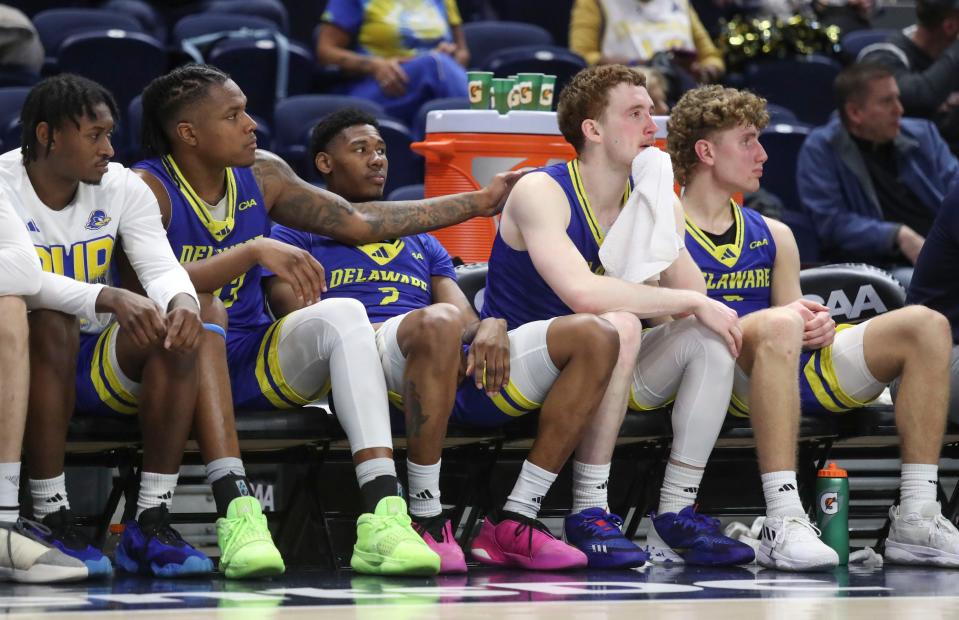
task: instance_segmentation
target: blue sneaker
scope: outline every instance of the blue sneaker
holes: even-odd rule
[[[579,513],[568,515],[564,523],[564,538],[566,542],[576,547],[587,556],[589,568],[631,568],[643,566],[649,559],[649,555],[624,536],[620,528],[624,522],[619,516],[607,512],[601,508],[588,508]]]
[[[113,575],[113,567],[109,558],[103,555],[102,551],[96,548],[85,534],[75,525],[70,511],[65,507],[61,507],[58,511],[50,514],[43,518],[41,522],[24,520],[26,527],[32,535],[64,553],[84,563],[87,568],[89,578],[106,578]]]
[[[126,523],[124,532],[116,549],[115,560],[118,566],[126,572],[143,575],[162,577],[179,577],[213,573],[213,563],[209,558],[184,541],[180,534],[170,526],[169,514],[165,503],[158,507],[145,510],[139,517]]]
[[[745,564],[753,561],[755,557],[754,549],[743,543],[720,534],[720,520],[704,515],[698,514],[693,506],[689,506],[676,513],[664,513],[654,517],[647,539],[648,544],[647,549],[653,562],[671,562],[710,566],[721,566]]]

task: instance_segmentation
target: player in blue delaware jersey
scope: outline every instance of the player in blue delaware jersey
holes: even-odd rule
[[[385,386],[373,334],[361,303],[348,299],[318,300],[325,286],[322,266],[306,252],[267,238],[269,220],[357,245],[417,233],[498,211],[515,175],[499,175],[487,189],[433,200],[389,204],[349,202],[300,180],[283,160],[256,147],[255,123],[245,112],[246,96],[225,73],[208,65],[186,65],[154,80],[144,91],[143,145],[154,157],[135,166],[157,197],[170,244],[199,291],[217,294],[228,312],[227,351],[230,379],[202,392],[197,415],[224,408],[290,408],[317,400],[333,388],[337,415],[348,436],[367,513],[359,521],[360,542],[355,551],[364,557],[363,572],[397,574],[436,573],[440,561],[409,525],[406,507],[397,490]],[[305,307],[276,322],[266,315],[260,269],[266,268],[291,285]],[[213,450],[225,457],[238,455],[235,444],[223,442]]]
[[[425,233],[356,247],[329,238],[276,225],[272,237],[308,251],[325,267],[328,287],[324,297],[360,299],[377,333],[376,341],[392,402],[404,411],[408,445],[408,495],[415,528],[442,559],[441,572],[465,572],[465,554],[454,539],[450,521],[442,512],[440,489],[441,450],[455,397],[454,422],[487,426],[504,424],[538,408],[539,432],[527,461],[535,476],[520,476],[502,512],[514,528],[504,540],[520,567],[535,569],[556,569],[586,566],[585,554],[555,538],[535,517],[550,484],[543,482],[559,472],[601,398],[617,355],[618,339],[612,326],[592,315],[575,315],[525,324],[507,333],[505,320],[493,318],[479,320],[459,286],[449,255],[436,239]],[[360,110],[344,109],[325,117],[313,130],[311,148],[315,164],[330,190],[353,202],[380,199],[388,171],[387,153],[375,119]],[[283,316],[301,307],[288,284],[269,277],[266,284],[273,313]],[[618,566],[636,566],[644,563],[644,554],[635,546],[632,556],[623,555]],[[473,544],[475,558],[481,561],[492,560],[497,550],[484,546],[485,556]],[[528,528],[532,535],[511,535]]]
[[[621,211],[633,161],[644,149],[653,148],[657,127],[651,116],[652,105],[643,75],[619,64],[586,69],[575,76],[561,94],[557,114],[560,130],[577,151],[577,160],[526,174],[516,185],[505,208],[491,254],[483,314],[505,318],[511,328],[523,322],[580,312],[596,314],[615,325],[620,338],[619,357],[602,402],[575,451],[573,467],[573,513],[565,522],[565,536],[589,556],[591,565],[601,565],[627,541],[608,512],[607,486],[612,452],[627,408],[652,409],[676,400],[672,410],[673,444],[647,546],[654,560],[713,565],[747,563],[754,558],[750,547],[721,535],[719,521],[697,513],[694,507],[703,471],[725,417],[741,337],[736,312],[708,297],[702,275],[684,248],[681,207],[674,196],[668,206],[675,218],[674,227],[668,227],[676,257],[659,275],[658,282],[635,283],[605,275],[599,259],[599,247]],[[647,191],[647,178],[632,179],[633,191]],[[640,319],[655,327],[643,331]]]
[[[795,450],[801,410],[841,412],[860,407],[876,398],[890,381],[901,380],[895,407],[903,462],[899,505],[890,508],[891,525],[884,552],[887,562],[959,567],[959,532],[941,513],[937,498],[938,461],[945,427],[951,346],[948,322],[940,313],[918,305],[886,313],[858,325],[836,327],[824,306],[801,298],[798,248],[789,227],[730,202],[735,193],[757,191],[767,156],[759,140],[768,119],[764,100],[750,93],[711,85],[686,93],[670,114],[668,144],[677,180],[685,186],[686,244],[705,276],[710,296],[739,310],[744,345],[737,361],[731,411],[751,414],[768,514],[757,555],[762,566],[787,570],[812,570],[833,567],[839,558],[819,540],[796,493]]]

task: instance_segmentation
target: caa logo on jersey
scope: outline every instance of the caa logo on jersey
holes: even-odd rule
[[[768,239],[764,238],[764,239],[756,241],[751,242],[749,246],[750,249],[756,249],[763,246],[767,246],[769,243]]]
[[[99,230],[111,222],[111,218],[107,216],[103,210],[97,209],[92,211],[88,220],[85,226],[86,229],[95,231]]]
[[[256,206],[258,202],[254,199],[250,199],[240,203],[237,207],[239,211],[243,211]]]
[[[839,511],[839,501],[837,492],[825,492],[820,497],[820,508],[824,514],[830,515],[835,514]]]

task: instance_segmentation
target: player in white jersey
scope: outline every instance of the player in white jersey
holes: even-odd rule
[[[31,535],[26,523],[19,518],[19,489],[21,449],[26,416],[29,379],[27,314],[23,296],[36,293],[40,286],[40,267],[25,230],[8,201],[0,193],[0,326],[0,392],[4,397],[0,410],[0,489],[0,579],[32,583],[62,581],[86,578],[88,571],[83,563],[40,541]]]
[[[84,414],[107,416],[138,413],[143,434],[144,452],[136,520],[128,522],[116,556],[125,570],[165,576],[212,571],[211,560],[192,548],[170,527],[166,507],[171,501],[197,398],[197,351],[208,340],[203,334],[198,297],[185,271],[181,268],[167,245],[154,195],[137,176],[120,165],[108,163],[114,152],[110,142],[117,111],[111,95],[100,85],[76,76],[62,75],[42,81],[29,92],[21,114],[24,130],[22,150],[0,155],[0,190],[10,201],[28,231],[42,266],[39,292],[27,297],[30,331],[30,389],[25,441],[35,517],[44,523],[31,531],[67,554],[83,561],[92,577],[113,573],[110,561],[72,526],[63,473],[67,427],[75,408]],[[111,260],[119,238],[148,296],[111,286]]]

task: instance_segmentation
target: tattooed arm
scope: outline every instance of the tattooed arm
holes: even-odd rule
[[[479,191],[419,201],[351,203],[339,196],[316,187],[300,179],[286,163],[274,154],[259,149],[252,169],[265,200],[270,216],[275,222],[294,228],[331,237],[346,244],[355,245],[416,234],[455,224],[477,216],[492,216],[501,210],[510,189],[520,174],[511,172],[497,175],[487,187]]]

